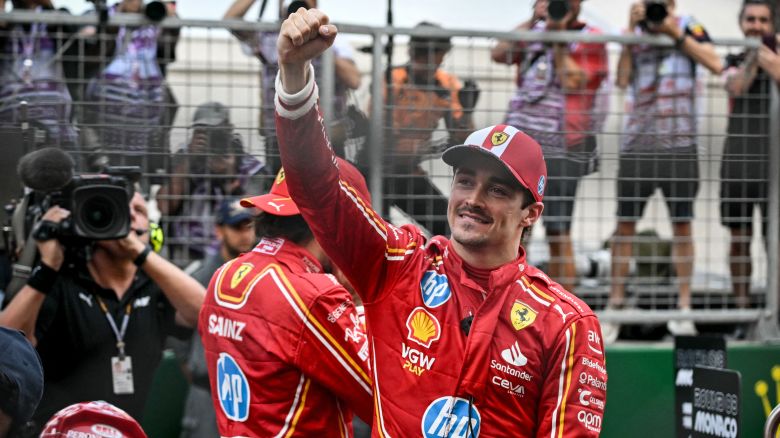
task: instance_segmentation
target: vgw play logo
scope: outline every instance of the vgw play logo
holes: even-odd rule
[[[422,421],[422,433],[424,438],[467,438],[478,437],[481,424],[481,417],[475,406],[469,404],[468,400],[456,397],[444,396],[433,401],[425,411]]]

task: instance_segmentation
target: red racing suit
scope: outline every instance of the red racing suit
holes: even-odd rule
[[[323,268],[312,254],[289,240],[264,238],[253,250],[223,265],[213,276],[199,318],[199,332],[202,337],[219,431],[222,436],[278,437],[352,437],[352,410],[367,421],[371,418],[372,395],[368,367],[369,350],[364,328],[349,294],[332,276],[320,273]]]
[[[347,276],[364,301],[370,343],[375,407],[373,435],[383,437],[567,437],[596,437],[600,432],[605,402],[607,378],[599,322],[588,306],[526,262],[523,250],[515,260],[492,271],[486,291],[465,274],[462,260],[443,236],[428,242],[415,227],[395,227],[378,216],[347,182],[340,179],[317,104],[318,91],[310,73],[306,87],[294,96],[285,93],[277,79],[277,134],[290,193],[322,247]]]

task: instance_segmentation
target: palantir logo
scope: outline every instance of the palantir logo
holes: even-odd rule
[[[458,397],[444,396],[433,401],[425,411],[422,421],[422,432],[424,438],[438,438],[442,437],[453,438],[478,438],[481,424],[481,417],[476,407],[470,404],[467,400]]]
[[[234,358],[228,354],[223,352],[219,356],[217,363],[217,374],[216,385],[221,408],[227,418],[233,421],[242,422],[246,421],[249,415],[250,397],[250,390],[247,378]]]
[[[451,292],[446,275],[438,274],[433,271],[427,271],[423,276],[420,284],[421,288],[422,299],[427,307],[432,308],[438,307],[448,301],[451,295]]]

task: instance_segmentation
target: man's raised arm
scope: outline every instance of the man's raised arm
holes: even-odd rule
[[[398,229],[387,223],[371,209],[370,200],[359,191],[350,176],[356,170],[340,169],[326,135],[325,127],[317,106],[318,92],[310,60],[318,56],[332,44],[337,34],[337,28],[330,24],[326,15],[315,9],[300,9],[283,21],[277,45],[280,69],[276,85],[276,120],[278,143],[289,192],[318,241],[330,258],[343,271],[365,303],[371,303],[383,289],[378,285],[388,269],[402,269],[406,255],[422,244],[421,237],[407,230]]]

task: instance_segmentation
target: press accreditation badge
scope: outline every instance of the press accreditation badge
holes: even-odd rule
[[[111,358],[111,364],[113,384],[113,389],[115,394],[133,394],[134,392],[131,357],[127,356],[122,358],[115,356]]]

